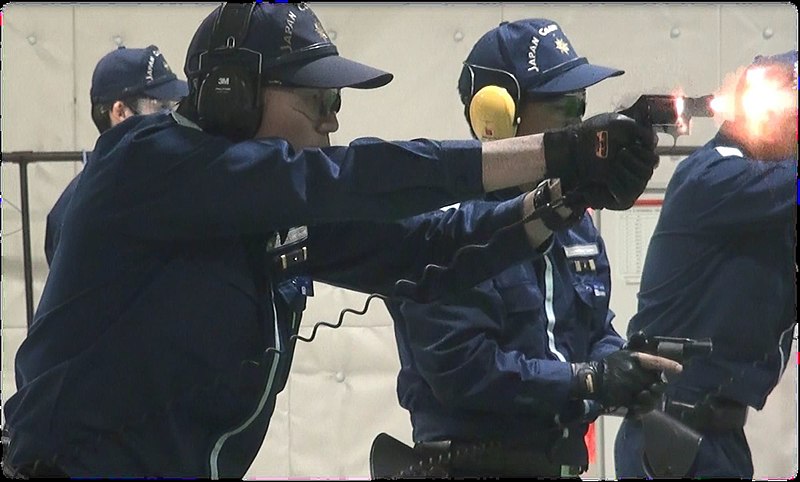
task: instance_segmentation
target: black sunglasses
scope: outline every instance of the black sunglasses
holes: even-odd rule
[[[341,96],[341,89],[335,88],[326,89],[297,86],[282,82],[276,81],[269,81],[264,84],[270,87],[277,87],[290,90],[299,96],[304,98],[317,105],[317,115],[320,119],[339,112],[341,108],[342,101]],[[302,111],[306,116],[310,117],[307,112]]]
[[[550,97],[532,97],[528,99],[523,98],[523,100],[529,100],[533,102],[545,104],[551,108],[559,111],[564,114],[566,118],[582,118],[587,110],[586,90],[582,90],[565,94],[561,94]]]

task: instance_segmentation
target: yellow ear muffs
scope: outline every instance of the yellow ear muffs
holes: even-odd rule
[[[517,128],[516,107],[513,99],[506,89],[498,86],[491,85],[482,88],[472,98],[469,109],[470,121],[474,134],[482,141],[487,141],[515,137]]]

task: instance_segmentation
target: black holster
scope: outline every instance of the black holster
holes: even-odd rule
[[[683,402],[665,397],[662,407],[643,415],[641,419],[644,438],[643,463],[647,471],[654,477],[685,477],[695,460],[704,435],[742,429],[746,423],[747,413],[747,406],[730,400],[712,397],[693,404]]]
[[[688,473],[697,455],[703,435],[667,414],[659,410],[653,410],[641,416],[643,432],[643,465],[648,474],[655,478],[682,478]]]
[[[415,452],[414,449],[406,445],[402,442],[385,433],[380,433],[374,440],[371,447],[369,460],[370,476],[371,480],[384,479],[408,478],[412,477],[404,473],[409,467],[419,466],[421,468],[423,461],[422,457]],[[424,478],[424,475],[420,475],[419,478]]]

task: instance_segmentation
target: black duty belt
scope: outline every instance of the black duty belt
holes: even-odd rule
[[[748,410],[747,406],[734,401],[720,398],[713,398],[693,404],[667,399],[664,406],[664,412],[701,433],[721,432],[741,429],[745,426]]]
[[[530,447],[492,442],[488,443],[476,442],[438,441],[436,442],[423,442],[415,445],[414,452],[424,460],[430,461],[430,465],[438,465],[441,474],[446,474],[450,477],[550,477],[576,476],[585,471],[586,467],[560,465],[550,460],[546,452],[539,447]],[[439,475],[435,471],[430,475]]]

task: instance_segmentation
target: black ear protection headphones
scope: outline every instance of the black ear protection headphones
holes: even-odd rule
[[[204,131],[223,136],[235,141],[239,141],[253,138],[260,124],[262,113],[262,101],[260,93],[262,66],[262,55],[258,52],[241,47],[247,35],[252,15],[257,3],[245,4],[223,3],[215,22],[210,38],[208,49],[199,55],[198,64],[199,75],[194,84],[197,88],[194,100],[198,119],[197,123]]]
[[[482,141],[515,137],[520,120],[518,112],[521,95],[519,83],[515,76],[508,71],[481,66],[463,62],[469,77],[469,87],[468,96],[463,99],[465,106],[465,115],[468,120],[475,136]],[[488,83],[476,81],[476,76],[491,79]],[[476,93],[475,85],[487,84]]]

